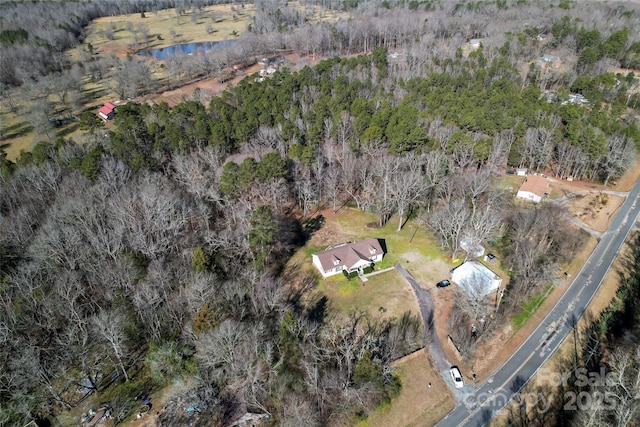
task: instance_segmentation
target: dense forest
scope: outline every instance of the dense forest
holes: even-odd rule
[[[206,104],[190,98],[175,107],[130,103],[119,106],[112,128],[83,116],[90,143],[61,138],[40,143],[13,162],[0,154],[0,425],[14,425],[69,409],[78,402],[75,391],[81,384],[109,404],[117,421],[126,420],[135,409],[135,399],[166,387],[171,399],[160,419],[163,425],[225,425],[245,412],[267,413],[277,425],[343,425],[390,399],[402,387],[390,363],[425,344],[420,320],[410,315],[384,321],[354,310],[346,320],[333,317],[327,298],[303,298],[318,280],[284,267],[288,259],[314,232],[308,216],[317,207],[337,209],[344,204],[375,213],[381,226],[395,217],[400,230],[409,217],[435,235],[444,250],[455,255],[462,239],[498,247],[512,280],[499,316],[505,316],[546,285],[560,264],[570,259],[583,240],[566,224],[561,208],[548,203],[534,209],[514,204],[511,194],[494,184],[506,167],[524,167],[560,178],[589,179],[607,184],[622,175],[632,163],[639,143],[637,78],[633,72],[612,72],[610,67],[638,65],[637,11],[628,5],[558,3],[547,7],[537,2],[324,2],[324,6],[356,10],[357,21],[307,26],[283,9],[276,15],[266,1],[243,42],[261,52],[284,47],[328,56],[317,65],[296,70],[283,68],[267,79],[246,78]],[[53,4],[18,2],[1,6],[15,15],[3,15],[1,41],[13,59],[0,55],[4,90],[17,84],[23,91],[70,69],[63,59],[56,67],[55,57],[81,38],[82,29],[94,16],[145,10],[145,2],[80,3],[77,27],[68,27],[62,14],[69,3],[50,13],[64,22],[47,27],[66,33],[58,47],[36,43],[43,36],[20,31]],[[458,330],[452,330],[467,357],[475,347],[462,333],[481,314],[479,301],[459,301],[454,318]],[[549,49],[565,52],[565,68],[555,69],[536,60]],[[43,64],[18,71],[33,49],[43,49]],[[531,18],[524,28],[506,30],[505,21]],[[462,50],[472,36],[483,39],[478,49]],[[574,94],[581,94],[588,102],[570,102]],[[258,39],[275,43],[269,47],[253,45]],[[186,413],[177,401],[197,410]],[[541,45],[540,33],[551,39]]]

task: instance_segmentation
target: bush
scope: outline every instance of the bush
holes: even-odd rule
[[[346,270],[342,270],[342,272],[345,277],[350,280],[358,276],[358,272],[356,271],[350,273]]]
[[[373,272],[374,269],[373,266],[374,265],[367,267],[363,269],[363,274],[368,274],[372,272]]]

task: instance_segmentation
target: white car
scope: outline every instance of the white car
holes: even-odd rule
[[[450,374],[456,388],[461,388],[464,386],[464,382],[460,371],[458,367],[453,365],[450,369]]]

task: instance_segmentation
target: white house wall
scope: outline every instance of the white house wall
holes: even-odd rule
[[[517,193],[517,197],[520,198],[533,201],[533,202],[537,203],[541,201],[541,197],[533,193],[526,191],[518,191]]]
[[[328,277],[327,276],[324,271],[321,264],[319,258],[316,256],[318,255],[313,254],[312,257],[312,261],[315,267],[317,268],[324,278]]]

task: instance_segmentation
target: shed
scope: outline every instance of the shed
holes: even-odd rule
[[[113,119],[115,114],[116,105],[110,102],[106,102],[99,110],[99,111],[98,115],[105,121]]]
[[[478,261],[473,260],[465,262],[451,271],[451,280],[459,286],[470,296],[475,300],[479,300],[492,293],[497,291],[500,287],[502,283],[502,278],[487,267]]]

